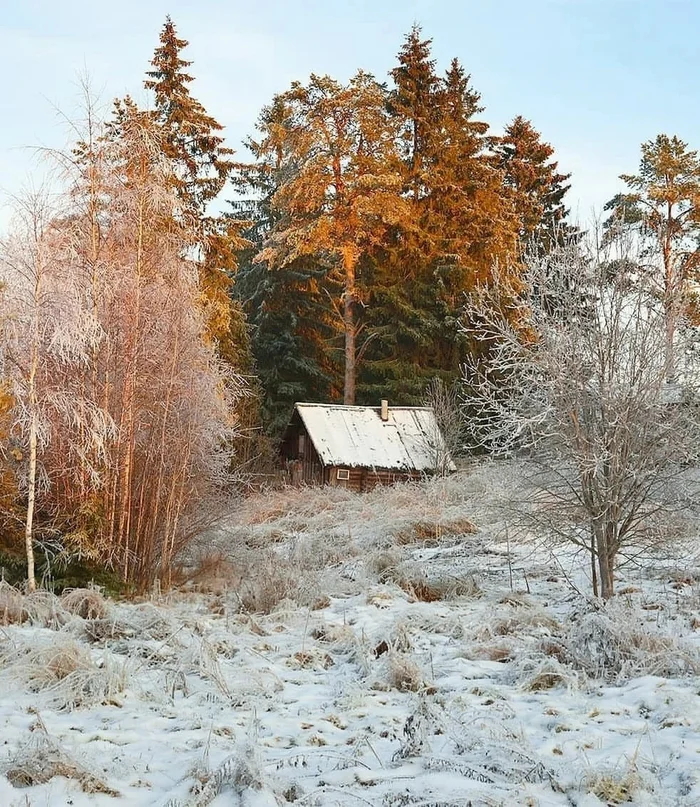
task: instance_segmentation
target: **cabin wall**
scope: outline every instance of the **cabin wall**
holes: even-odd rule
[[[340,487],[352,490],[360,493],[363,489],[364,468],[349,468],[341,466],[329,466],[326,470],[326,483],[333,487]],[[348,471],[349,480],[338,479],[338,471]]]
[[[291,485],[322,485],[325,480],[324,468],[318,455],[305,429],[301,426],[289,435],[283,444],[281,450],[289,480]]]
[[[406,471],[365,469],[362,490],[371,490],[378,486],[388,486],[397,482],[416,481],[422,479],[422,474],[417,471]]]
[[[342,487],[358,492],[370,491],[378,486],[388,486],[401,481],[420,480],[421,474],[416,471],[403,471],[362,468],[348,468],[341,466],[332,466],[325,469],[325,475],[324,482],[333,487]],[[338,470],[348,471],[349,479],[338,479]]]

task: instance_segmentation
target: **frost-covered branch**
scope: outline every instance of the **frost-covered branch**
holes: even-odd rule
[[[690,343],[692,328],[678,328],[674,344],[677,382],[668,383],[666,311],[628,255],[601,254],[572,243],[547,257],[530,261],[521,283],[516,288],[497,282],[474,297],[466,315],[470,337],[482,347],[464,368],[466,391],[463,403],[473,442],[493,454],[525,452],[540,462],[545,471],[541,479],[550,506],[566,511],[576,525],[570,533],[574,542],[586,544],[596,564],[603,597],[613,592],[613,572],[618,552],[627,544],[641,539],[672,505],[672,485],[696,463],[700,449],[698,423],[698,370]]]

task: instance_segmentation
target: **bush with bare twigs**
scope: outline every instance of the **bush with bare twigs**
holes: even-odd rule
[[[620,683],[632,677],[644,675],[654,675],[671,678],[700,674],[700,650],[662,627],[650,624],[647,615],[643,610],[618,601],[611,601],[605,608],[592,610],[582,615],[572,623],[566,637],[569,663],[591,677]]]
[[[466,316],[471,334],[484,348],[470,356],[465,371],[465,416],[474,443],[497,457],[526,452],[537,469],[528,501],[536,497],[538,506],[523,514],[543,537],[572,542],[588,554],[593,593],[607,599],[614,594],[615,570],[624,551],[669,540],[669,523],[678,524],[677,513],[697,501],[697,478],[691,471],[700,461],[700,380],[694,328],[685,326],[678,315],[669,340],[669,311],[682,312],[685,300],[660,298],[652,274],[641,265],[647,260],[629,253],[627,245],[610,238],[608,252],[579,239],[544,256],[530,259],[515,288],[496,275],[491,286],[472,296]],[[673,283],[674,295],[683,285]]]

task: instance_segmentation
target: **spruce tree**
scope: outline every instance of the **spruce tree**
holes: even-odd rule
[[[164,152],[177,166],[178,194],[186,211],[192,215],[196,223],[202,224],[208,204],[217,197],[234,167],[233,150],[224,145],[223,128],[190,93],[189,84],[195,79],[186,71],[193,63],[181,58],[181,51],[189,45],[188,41],[178,38],[174,24],[168,16],[160,35],[160,45],[156,50],[144,86],[155,95],[155,116],[162,129],[162,147]]]
[[[541,140],[541,136],[529,121],[519,115],[506,127],[504,135],[495,141],[495,164],[504,174],[505,187],[511,194],[519,220],[519,234],[524,247],[542,255],[548,253],[555,244],[562,244],[573,235],[573,229],[565,223],[568,213],[563,200],[570,186],[566,184],[571,175],[559,173],[557,161],[552,160],[554,150],[551,145]]]
[[[333,311],[329,311],[329,300],[338,298],[342,290],[332,283],[325,268],[310,261],[298,259],[281,268],[257,258],[274,227],[285,217],[286,212],[273,206],[273,199],[294,164],[285,140],[281,138],[276,149],[269,149],[251,139],[246,143],[256,159],[253,163],[239,165],[234,178],[239,192],[246,199],[232,203],[234,217],[252,222],[244,234],[250,246],[239,253],[239,265],[232,292],[243,308],[250,328],[252,354],[261,389],[261,414],[265,433],[274,440],[280,439],[296,401],[324,402],[341,396],[342,363],[338,360],[342,349],[342,334]],[[288,109],[279,95],[261,114],[259,124],[260,131],[283,131]]]
[[[416,201],[424,195],[434,152],[433,143],[438,130],[439,117],[438,98],[440,90],[440,80],[435,70],[435,61],[431,56],[431,39],[421,39],[422,30],[415,24],[407,36],[398,56],[398,66],[389,71],[395,86],[388,97],[388,109],[393,118],[400,123],[401,150],[404,163],[405,186]]]
[[[434,263],[442,267],[446,285],[445,291],[451,304],[460,304],[456,297],[487,281],[496,263],[505,271],[515,255],[517,223],[511,202],[503,192],[503,174],[490,163],[488,125],[477,117],[484,110],[480,103],[480,94],[471,86],[470,78],[458,60],[454,58],[443,80],[439,104],[440,118],[430,193],[430,228],[435,249]]]
[[[199,234],[198,244],[200,277],[210,337],[218,343],[221,357],[234,362],[241,361],[240,348],[234,340],[243,326],[240,310],[231,304],[230,289],[237,265],[237,252],[245,245],[241,235],[243,223],[229,216],[210,213],[210,206],[222,191],[235,166],[232,149],[226,146],[222,134],[223,128],[189,92],[194,77],[187,72],[192,62],[182,58],[181,53],[189,43],[178,36],[174,23],[167,17],[144,86],[154,94],[154,116],[161,129],[161,147],[166,157],[174,163],[176,188],[181,205],[181,214]]]
[[[411,230],[395,233],[395,239],[376,252],[371,300],[366,314],[373,334],[362,376],[364,398],[375,397],[381,391],[406,403],[420,403],[429,379],[438,376],[451,383],[458,375],[460,364],[467,346],[458,327],[466,293],[489,277],[494,265],[511,266],[517,240],[517,224],[510,201],[503,192],[503,176],[489,159],[488,125],[479,119],[480,99],[461,65],[455,59],[444,77],[437,76],[428,41],[422,39],[419,27],[412,28],[398,56],[399,64],[391,73],[396,85],[389,95],[389,108],[401,131],[403,189],[411,205]]]
[[[400,158],[398,169],[403,193],[410,207],[409,226],[397,227],[388,232],[385,241],[374,250],[366,270],[369,295],[364,313],[367,331],[370,338],[360,370],[360,400],[370,404],[385,396],[401,404],[418,404],[422,402],[424,390],[435,371],[430,355],[433,349],[436,324],[434,313],[437,289],[432,273],[431,258],[433,249],[429,225],[429,196],[436,152],[435,141],[439,126],[439,100],[441,80],[436,72],[430,39],[423,39],[421,28],[416,24],[407,35],[397,57],[398,65],[389,72],[394,85],[388,95],[387,108],[398,134],[397,145]]]

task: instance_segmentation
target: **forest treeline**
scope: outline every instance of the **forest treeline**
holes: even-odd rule
[[[235,154],[224,140],[222,127],[191,93],[191,63],[182,55],[187,46],[168,17],[144,82],[153,104],[143,109],[129,96],[115,101],[110,117],[101,121],[87,92],[79,136],[68,151],[48,154],[59,175],[59,193],[26,195],[16,201],[16,218],[1,246],[2,385],[0,420],[3,448],[0,472],[1,564],[8,568],[21,551],[30,587],[72,559],[110,570],[124,583],[139,588],[169,580],[178,552],[214,518],[242,465],[273,449],[295,401],[420,404],[435,378],[452,385],[484,347],[465,315],[465,302],[474,291],[497,284],[517,295],[527,256],[542,258],[581,236],[567,220],[568,174],[560,172],[553,149],[527,118],[519,114],[497,135],[485,123],[480,95],[458,59],[439,68],[419,27],[407,33],[386,82],[360,69],[347,83],[315,74],[277,94],[261,112],[246,154]],[[700,178],[697,156],[681,140],[661,136],[646,146],[639,176],[624,177],[630,192],[610,201],[608,231],[633,230],[642,240],[666,227],[669,262],[697,225],[695,208],[682,203]],[[667,199],[657,189],[672,177]],[[695,252],[683,271],[695,271]]]
[[[457,58],[441,72],[431,54],[431,44],[416,26],[407,35],[386,83],[360,69],[345,85],[328,76],[312,75],[306,83],[295,82],[264,108],[248,146],[255,160],[235,174],[241,192],[255,201],[233,202],[238,215],[254,222],[243,234],[252,244],[241,256],[233,291],[246,313],[255,363],[262,389],[264,423],[274,435],[284,425],[295,400],[374,404],[382,398],[406,405],[423,403],[427,383],[436,377],[453,383],[470,344],[458,329],[466,294],[496,271],[518,274],[523,247],[543,253],[570,235],[564,203],[569,175],[560,173],[552,149],[528,120],[519,115],[496,136],[484,120],[480,95]]]

